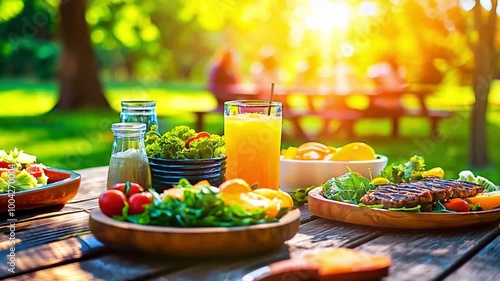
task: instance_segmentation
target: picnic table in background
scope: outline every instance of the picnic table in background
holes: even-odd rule
[[[97,198],[106,186],[107,166],[76,171],[82,175],[81,187],[76,197],[64,207],[58,206],[23,212],[16,212],[15,239],[15,273],[8,271],[9,265],[5,261],[0,264],[0,278],[11,278],[11,280],[208,280],[241,280],[244,275],[268,264],[295,256],[305,250],[327,248],[347,247],[370,253],[387,255],[392,258],[391,274],[382,280],[484,280],[497,280],[500,273],[500,226],[499,222],[474,227],[428,230],[391,229],[356,225],[338,222],[317,217],[309,212],[307,205],[300,207],[301,214],[299,230],[295,237],[288,241],[280,248],[250,256],[219,258],[191,259],[150,255],[132,252],[128,249],[117,250],[106,247],[89,232],[89,212],[98,207]],[[4,258],[10,253],[10,245],[6,242],[11,229],[8,221],[3,220],[0,225],[6,239],[0,245],[0,250]]]
[[[302,139],[313,140],[319,136],[330,136],[345,131],[350,138],[354,136],[356,123],[361,120],[370,119],[389,119],[391,123],[390,137],[400,137],[400,120],[405,117],[420,117],[429,120],[429,136],[435,139],[439,138],[439,123],[442,119],[454,116],[452,111],[430,109],[427,104],[427,98],[435,94],[438,86],[407,82],[397,65],[389,60],[375,64],[369,68],[365,79],[360,79],[355,73],[351,65],[347,63],[340,62],[326,71],[327,75],[316,82],[300,83],[296,85],[286,85],[276,84],[273,100],[283,102],[283,118],[290,121],[296,136]],[[235,82],[218,85],[211,80],[208,87],[218,102],[217,107],[209,111],[195,112],[196,118],[196,130],[203,131],[205,114],[223,114],[223,103],[228,100],[247,99],[260,99],[267,100],[270,96],[270,85],[263,85],[259,83],[243,83]],[[307,117],[316,117],[321,120],[322,126],[318,134],[313,136],[309,136],[302,120]],[[365,109],[350,106],[348,100],[355,96],[362,96],[368,99],[368,105]],[[296,108],[291,104],[290,99],[298,95],[306,98],[306,108]],[[402,99],[407,95],[414,96],[418,102],[418,108],[407,108]],[[339,125],[336,131],[332,132],[330,126],[333,121],[337,121]]]

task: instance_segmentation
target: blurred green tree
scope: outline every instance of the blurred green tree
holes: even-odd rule
[[[98,75],[97,65],[90,38],[87,23],[85,17],[85,7],[86,1],[76,0],[68,0],[60,2],[59,9],[59,13],[61,18],[60,27],[60,32],[62,47],[61,62],[59,72],[59,85],[60,97],[55,109],[62,110],[71,110],[76,108],[89,107],[109,107],[102,88],[101,82]]]
[[[489,165],[488,148],[486,138],[486,117],[488,105],[488,97],[490,93],[491,85],[497,70],[497,59],[498,55],[495,47],[498,17],[497,12],[498,4],[498,0],[492,0],[490,4],[489,9],[482,6],[482,1],[476,0],[474,8],[472,9],[473,17],[473,21],[472,28],[468,32],[475,60],[472,82],[475,96],[475,102],[472,109],[471,120],[471,126],[469,150],[469,154],[470,164],[474,167],[484,167]]]
[[[59,50],[56,44],[52,41],[55,28],[54,10],[52,6],[46,5],[43,1],[37,0],[12,0],[8,1],[0,1],[0,44],[0,75],[18,77],[33,76],[45,80],[50,79],[54,77]]]

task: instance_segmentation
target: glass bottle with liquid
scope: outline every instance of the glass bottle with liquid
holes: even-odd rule
[[[124,123],[133,122],[137,122],[146,124],[146,132],[150,132],[149,131],[152,125],[156,125],[156,132],[159,132],[158,125],[158,120],[156,110],[156,101],[122,101],[121,104],[122,111],[120,114],[120,122]]]
[[[109,166],[107,182],[107,189],[111,189],[117,183],[123,183],[127,181],[140,184],[145,190],[151,188],[151,174],[148,160],[145,148],[144,136],[146,128],[146,124],[140,123],[113,123],[112,128],[114,138],[111,157]]]

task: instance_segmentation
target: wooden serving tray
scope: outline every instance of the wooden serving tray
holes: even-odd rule
[[[292,238],[297,233],[299,225],[300,211],[296,209],[290,211],[277,222],[261,224],[243,227],[167,227],[143,225],[115,220],[105,215],[98,209],[93,209],[90,214],[89,225],[91,231],[96,238],[109,247],[127,250],[136,250],[156,254],[184,257],[200,257],[246,255],[253,254],[278,248],[282,246],[284,242]]]
[[[495,222],[500,220],[500,209],[472,212],[448,213],[416,212],[407,212],[391,211],[384,209],[373,209],[327,199],[322,195],[322,187],[318,187],[311,190],[308,194],[308,206],[311,212],[319,217],[348,223],[379,227],[407,229],[426,229],[447,228],[464,227]]]

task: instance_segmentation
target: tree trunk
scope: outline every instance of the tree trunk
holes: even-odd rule
[[[496,67],[496,63],[494,43],[496,28],[496,13],[498,0],[492,0],[492,10],[488,13],[483,13],[479,0],[476,0],[476,4],[473,11],[474,23],[479,35],[478,41],[474,47],[475,63],[475,67],[473,75],[473,88],[475,96],[475,103],[472,109],[471,118],[470,143],[469,156],[470,166],[474,168],[479,168],[488,166],[489,162],[487,142],[487,121],[486,117],[488,104],[488,98]]]
[[[89,32],[85,18],[85,0],[66,0],[61,2],[59,9],[61,20],[60,29],[61,27],[62,52],[59,73],[59,82],[60,98],[56,108],[60,110],[68,110],[87,107],[100,107],[109,108],[109,104],[105,98],[100,80],[99,81],[96,59],[92,47],[90,39]]]

